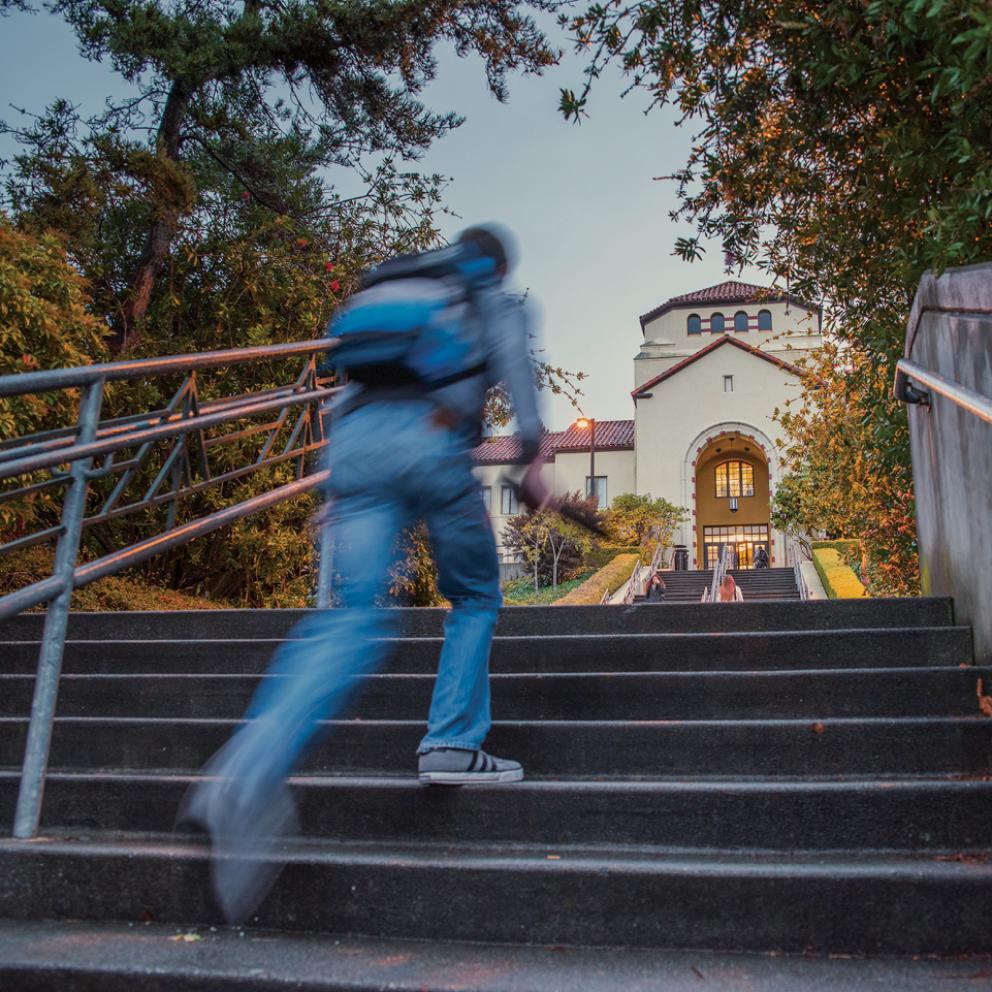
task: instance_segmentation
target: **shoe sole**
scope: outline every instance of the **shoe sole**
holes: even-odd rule
[[[522,781],[524,777],[523,768],[498,772],[471,772],[467,771],[455,772],[433,771],[419,773],[419,781],[424,784],[451,785],[489,784],[512,783]]]

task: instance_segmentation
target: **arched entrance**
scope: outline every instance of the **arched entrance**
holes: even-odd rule
[[[770,518],[770,475],[768,459],[762,445],[752,436],[733,429],[709,438],[699,452],[694,468],[695,525],[694,534],[697,568],[713,568],[722,544],[730,544],[736,555],[735,567],[750,568],[758,547],[764,547],[771,561],[775,554]]]

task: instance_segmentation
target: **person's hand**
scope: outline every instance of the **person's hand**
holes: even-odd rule
[[[532,510],[538,510],[546,506],[552,498],[552,493],[541,478],[540,471],[544,460],[539,456],[530,462],[520,484],[520,499]]]

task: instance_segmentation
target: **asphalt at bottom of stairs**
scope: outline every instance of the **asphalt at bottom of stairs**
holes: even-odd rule
[[[295,935],[232,929],[177,929],[153,924],[25,923],[0,921],[0,989],[22,992],[134,992],[261,992],[294,989],[304,992],[538,992],[727,992],[747,989],[751,992],[929,992],[941,988],[992,989],[992,961],[986,956],[951,958],[859,958],[576,947],[491,945]]]

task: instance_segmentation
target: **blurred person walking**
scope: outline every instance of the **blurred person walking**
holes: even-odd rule
[[[400,531],[421,518],[427,523],[437,565],[439,590],[451,604],[425,734],[418,748],[418,775],[425,784],[508,783],[523,779],[522,765],[481,750],[491,725],[488,661],[501,598],[494,535],[472,469],[471,449],[480,441],[486,390],[502,381],[509,387],[520,432],[521,498],[535,508],[549,499],[539,476],[540,427],[534,377],[529,358],[529,323],[526,308],[501,290],[514,259],[510,238],[497,227],[469,227],[450,248],[386,262],[366,275],[363,287],[334,318],[328,332],[340,340],[331,358],[352,380],[334,404],[332,441],[328,448],[330,517],[339,608],[315,612],[299,623],[276,652],[265,678],[247,710],[245,723],[207,765],[204,778],[185,798],[179,819],[200,823],[210,834],[213,847],[213,880],[218,902],[230,922],[243,921],[257,906],[279,874],[279,839],[296,832],[297,822],[286,779],[319,736],[321,722],[336,718],[359,689],[362,677],[375,672],[385,663],[391,611],[374,607],[385,591],[392,551]]]

